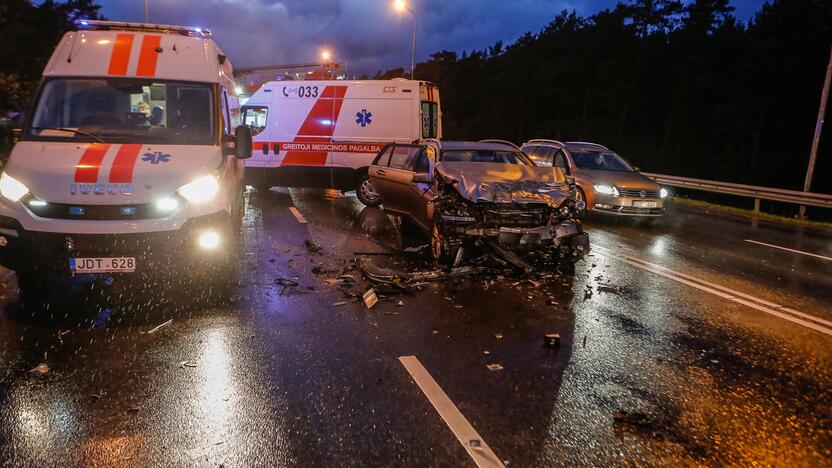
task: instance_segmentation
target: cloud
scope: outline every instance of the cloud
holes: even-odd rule
[[[396,67],[409,67],[411,47],[412,18],[409,14],[401,15],[393,11],[389,0],[150,0],[150,21],[157,23],[197,25],[212,28],[216,39],[237,67],[317,62],[321,48],[326,47],[333,51],[336,61],[347,62],[351,72],[371,74],[378,70]],[[616,0],[411,0],[412,7],[418,16],[417,31],[417,60],[422,60],[438,50],[460,51],[484,48],[499,40],[507,44],[528,31],[537,32],[551,20],[557,12],[567,9],[586,15],[615,5]],[[113,20],[144,21],[143,1],[97,0],[103,7],[101,13]],[[762,0],[739,0],[745,4]]]

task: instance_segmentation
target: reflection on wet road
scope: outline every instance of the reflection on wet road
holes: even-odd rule
[[[377,209],[365,208],[352,197],[326,199],[320,190],[274,190],[267,194],[249,194],[238,290],[231,305],[193,304],[198,287],[146,287],[118,281],[36,308],[18,302],[15,275],[3,270],[0,328],[0,464],[30,466],[63,465],[268,465],[469,465],[485,446],[506,466],[645,464],[773,464],[822,465],[832,457],[832,336],[731,299],[727,295],[770,308],[823,327],[832,319],[832,264],[830,235],[677,209],[649,229],[624,220],[587,219],[591,242],[599,247],[579,267],[574,279],[552,274],[526,280],[498,275],[430,281],[407,293],[380,292],[380,302],[369,310],[337,278],[359,251],[379,266],[406,270],[425,265],[415,254],[388,255],[391,248],[419,247],[422,237]],[[474,433],[459,429],[439,407],[399,359],[413,355]],[[559,348],[544,347],[545,334],[559,333]],[[723,295],[687,284],[691,277],[701,284]],[[303,224],[288,208],[295,207],[307,223]],[[310,252],[306,240],[324,249]],[[761,244],[816,254],[806,255]],[[475,442],[459,436],[477,434]]]

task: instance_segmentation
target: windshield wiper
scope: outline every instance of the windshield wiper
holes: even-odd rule
[[[56,127],[32,127],[31,130],[50,130],[70,132],[90,137],[100,143],[106,143],[102,138],[92,133],[75,129],[70,128]]]

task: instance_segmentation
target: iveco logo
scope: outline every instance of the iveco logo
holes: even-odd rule
[[[90,194],[101,195],[132,195],[132,184],[108,184],[72,183],[70,186],[70,193],[73,195],[79,194],[84,195]]]
[[[648,193],[644,190],[641,190],[639,193],[640,197],[642,198],[646,198],[647,194]]]

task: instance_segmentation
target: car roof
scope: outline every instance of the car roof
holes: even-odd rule
[[[566,146],[570,151],[577,150],[602,150],[609,151],[609,148],[603,145],[595,143],[587,142],[566,142]]]
[[[492,142],[462,141],[443,141],[441,143],[441,148],[443,151],[448,150],[477,150],[504,151],[508,150],[513,151],[519,151],[516,147],[508,143]]]

